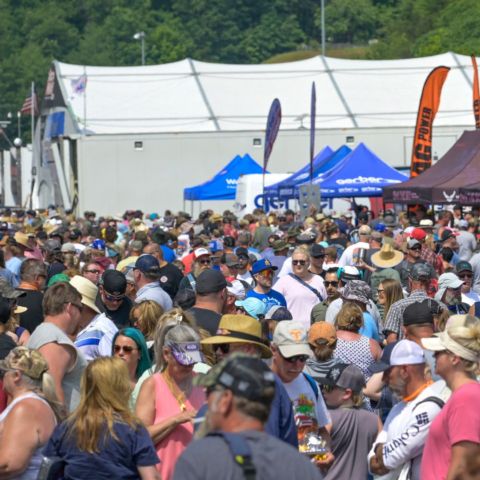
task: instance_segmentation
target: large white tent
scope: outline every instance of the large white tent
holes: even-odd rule
[[[264,130],[270,103],[276,97],[280,99],[282,106],[282,129],[295,129],[310,124],[304,120],[309,114],[311,82],[315,81],[317,92],[317,128],[376,128],[414,125],[421,89],[430,70],[441,65],[451,67],[444,89],[436,125],[467,125],[472,123],[472,110],[471,93],[473,73],[470,58],[450,52],[440,55],[413,59],[372,61],[338,59],[319,56],[305,60],[281,64],[235,65],[207,63],[187,59],[169,64],[137,67],[96,67],[56,63],[57,72],[81,128],[86,124],[87,131],[98,134]],[[86,74],[87,84],[85,94],[74,94],[72,81]]]
[[[316,151],[329,144],[334,150],[346,142],[352,147],[363,141],[379,156],[393,166],[408,166],[418,105],[424,81],[432,68],[443,65],[451,68],[443,89],[439,111],[434,123],[433,138],[433,157],[441,157],[465,129],[473,128],[472,87],[473,72],[470,58],[450,52],[436,56],[398,60],[347,60],[320,56],[290,63],[254,65],[232,65],[208,63],[188,59],[163,65],[124,67],[95,67],[54,62],[49,78],[54,78],[65,104],[48,109],[43,114],[65,111],[65,129],[60,141],[70,143],[52,154],[57,166],[63,164],[67,170],[58,176],[64,192],[70,190],[67,206],[77,192],[81,209],[91,209],[104,213],[118,212],[126,208],[141,208],[147,210],[182,207],[182,191],[185,186],[200,183],[211,177],[231,157],[248,153],[258,161],[262,160],[264,131],[270,104],[277,97],[282,105],[281,129],[270,160],[269,170],[273,172],[293,172],[308,162],[311,84],[315,81],[317,94],[316,115]],[[98,170],[109,173],[111,181],[102,183],[102,195],[98,191]],[[74,87],[83,75],[87,85],[83,92],[76,92]],[[39,167],[44,186],[48,184],[50,172]],[[139,191],[131,188],[138,182],[143,186]]]

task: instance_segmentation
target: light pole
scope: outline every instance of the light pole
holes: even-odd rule
[[[141,62],[142,66],[145,65],[145,32],[141,31],[134,34],[133,39],[138,40],[140,40],[141,44]]]

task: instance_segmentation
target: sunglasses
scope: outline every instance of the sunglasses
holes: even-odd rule
[[[464,278],[470,279],[473,278],[473,274],[460,274],[457,276],[461,279],[465,279]]]
[[[336,287],[338,287],[339,282],[337,281],[324,281],[324,286],[327,287],[331,286]]]
[[[283,359],[289,363],[293,364],[299,361],[299,362],[304,363],[309,359],[309,356],[307,355],[297,355],[290,357],[285,357],[282,355],[281,355]]]
[[[79,304],[72,302],[65,302],[65,304],[70,304],[75,307],[81,312],[83,311],[83,305],[81,303]]]
[[[131,346],[114,345],[114,352],[117,353],[121,352],[122,351],[128,354],[132,353],[134,350],[138,350],[138,348]]]
[[[199,260],[199,263],[203,265],[207,265],[211,264],[211,260],[209,259],[201,259],[203,260]]]
[[[215,345],[214,351],[220,349],[223,354],[228,354],[230,350],[230,344],[226,343],[227,344],[219,344]]]
[[[84,270],[84,272],[89,273],[95,274],[97,275],[101,274],[101,271],[99,270],[94,269],[92,270]]]
[[[112,302],[120,302],[124,299],[125,295],[121,295],[117,296],[109,294],[108,293],[104,291],[104,295],[106,300]]]
[[[335,385],[330,385],[322,384],[321,387],[322,393],[329,393],[333,391],[337,388],[340,388]]]
[[[264,270],[258,273],[258,275],[266,278],[273,277],[273,271],[269,269],[265,270]]]
[[[416,246],[412,248],[410,248],[410,250],[415,251],[421,251],[421,246]]]
[[[297,265],[305,266],[307,262],[305,261],[307,260],[292,260],[292,265],[298,266]]]

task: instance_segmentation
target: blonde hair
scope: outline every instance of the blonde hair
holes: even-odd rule
[[[292,255],[292,259],[295,254],[301,254],[307,257],[307,261],[310,262],[310,255],[309,248],[305,245],[299,245],[301,246],[297,246],[293,251]]]
[[[121,442],[114,430],[114,424],[120,421],[135,429],[140,425],[140,421],[131,413],[128,403],[131,391],[128,369],[124,361],[116,357],[99,357],[88,364],[82,376],[80,390],[81,396],[79,405],[67,420],[68,428],[68,434],[73,438],[79,450],[91,453],[99,453],[108,436],[113,437],[116,441]]]
[[[349,331],[357,333],[363,325],[363,312],[359,306],[352,302],[344,302],[339,312],[336,317],[335,321],[335,325],[338,330]]]
[[[156,302],[151,300],[145,300],[135,305],[134,305],[130,312],[130,319],[132,324],[136,321],[138,324],[138,328],[143,334],[146,340],[153,340],[155,330],[160,319],[164,313],[164,309]],[[134,319],[134,313],[137,313],[138,318]]]

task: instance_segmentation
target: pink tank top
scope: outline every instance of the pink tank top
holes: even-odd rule
[[[159,442],[155,447],[161,463],[156,465],[161,475],[162,480],[170,480],[173,476],[176,461],[184,450],[193,439],[193,424],[189,421],[178,426],[166,437]],[[155,383],[155,424],[181,412],[180,407],[178,402],[169,389],[160,373],[157,373],[153,375]],[[205,402],[205,398],[204,389],[194,386],[186,402],[187,410],[198,410]]]

